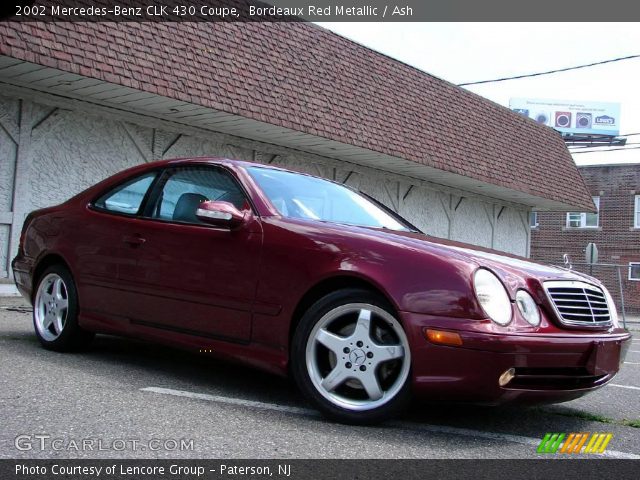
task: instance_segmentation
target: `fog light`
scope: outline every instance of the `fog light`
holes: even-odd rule
[[[540,315],[538,307],[534,300],[529,293],[523,290],[519,290],[516,295],[516,303],[523,317],[530,325],[534,326],[538,326],[540,323]]]
[[[502,388],[503,387],[509,383],[515,376],[515,368],[510,368],[504,372],[499,378],[499,384]]]
[[[435,344],[459,346],[463,344],[462,340],[459,334],[454,332],[442,331],[438,330],[426,329],[426,336],[429,341]]]

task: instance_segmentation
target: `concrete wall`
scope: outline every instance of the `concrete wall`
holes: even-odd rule
[[[526,256],[529,248],[528,212],[526,207],[515,206],[435,185],[431,187],[407,177],[388,175],[383,171],[217,133],[196,132],[186,127],[182,132],[173,125],[164,127],[161,121],[123,115],[103,114],[93,106],[60,101],[43,103],[0,96],[0,277],[8,275],[9,263],[17,248],[22,222],[29,211],[59,203],[85,188],[110,175],[129,166],[157,159],[185,156],[216,155],[274,164],[319,175],[355,186],[388,205],[424,231],[435,236],[451,238]]]

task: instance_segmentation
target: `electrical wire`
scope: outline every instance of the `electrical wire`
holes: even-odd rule
[[[588,148],[603,148],[618,147],[618,146],[613,144],[591,145],[583,145],[576,144],[572,145],[567,145],[567,148],[571,151],[580,150]],[[640,133],[632,133],[628,134],[621,134],[615,137],[627,137],[636,136],[640,135]],[[640,143],[635,142],[631,143],[625,143],[624,146],[635,145],[640,145]],[[615,149],[620,150],[626,149],[621,147]],[[608,151],[606,150],[592,150],[595,151]],[[588,152],[581,152],[584,153],[590,153]]]
[[[618,147],[618,145],[568,145],[567,147],[570,151],[575,150],[581,150],[587,148],[603,148]],[[640,143],[636,143],[634,142],[632,143],[625,143],[625,147],[629,145],[640,145]],[[606,150],[594,150],[594,152],[599,152],[604,151]]]
[[[633,146],[635,147],[626,148],[620,147],[622,148],[613,148],[606,150],[601,150],[579,151],[574,151],[570,152],[572,156],[573,155],[579,154],[596,153],[606,153],[614,151],[629,150],[631,150],[640,149],[640,146]]]
[[[620,134],[613,137],[613,138],[624,137],[628,137],[640,135],[640,133],[632,133],[628,134]],[[568,145],[568,148],[584,148],[588,146],[582,145]],[[614,146],[615,145],[608,144],[605,144],[601,145],[594,145],[597,146],[606,147],[610,146]],[[597,141],[597,138],[592,139]],[[629,145],[631,144],[626,144]]]
[[[504,77],[495,79],[469,82],[458,84],[458,86],[465,86],[482,84],[500,82],[511,80],[540,76],[580,69],[606,64],[626,60],[640,58],[640,54],[632,55],[605,60],[576,66],[557,69],[529,74],[526,74],[509,77]]]

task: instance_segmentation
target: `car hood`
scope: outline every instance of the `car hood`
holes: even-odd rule
[[[525,288],[542,300],[545,296],[543,282],[551,280],[582,281],[602,286],[601,282],[587,275],[564,268],[542,264],[523,257],[487,248],[427,235],[422,233],[405,231],[405,232],[379,228],[303,219],[286,219],[285,223],[314,230],[330,236],[335,235],[365,238],[373,245],[377,243],[406,250],[408,256],[425,254],[442,260],[449,259],[467,264],[466,271],[471,272],[477,268],[488,268],[500,277],[513,300],[518,289]]]
[[[515,277],[519,278],[520,282],[535,278],[539,283],[549,280],[585,281],[599,285],[599,281],[590,276],[561,267],[548,265],[532,261],[527,258],[487,248],[431,236],[421,233],[388,231],[375,229],[383,235],[393,236],[397,240],[401,239],[413,247],[431,252],[439,250],[443,255],[453,255],[475,263],[480,267],[489,268],[502,277],[507,283]]]

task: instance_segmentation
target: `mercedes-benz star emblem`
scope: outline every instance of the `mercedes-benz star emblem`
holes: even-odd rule
[[[361,349],[356,349],[352,351],[351,350],[349,357],[350,362],[354,365],[359,365],[363,364],[366,358],[366,356],[365,352]]]

